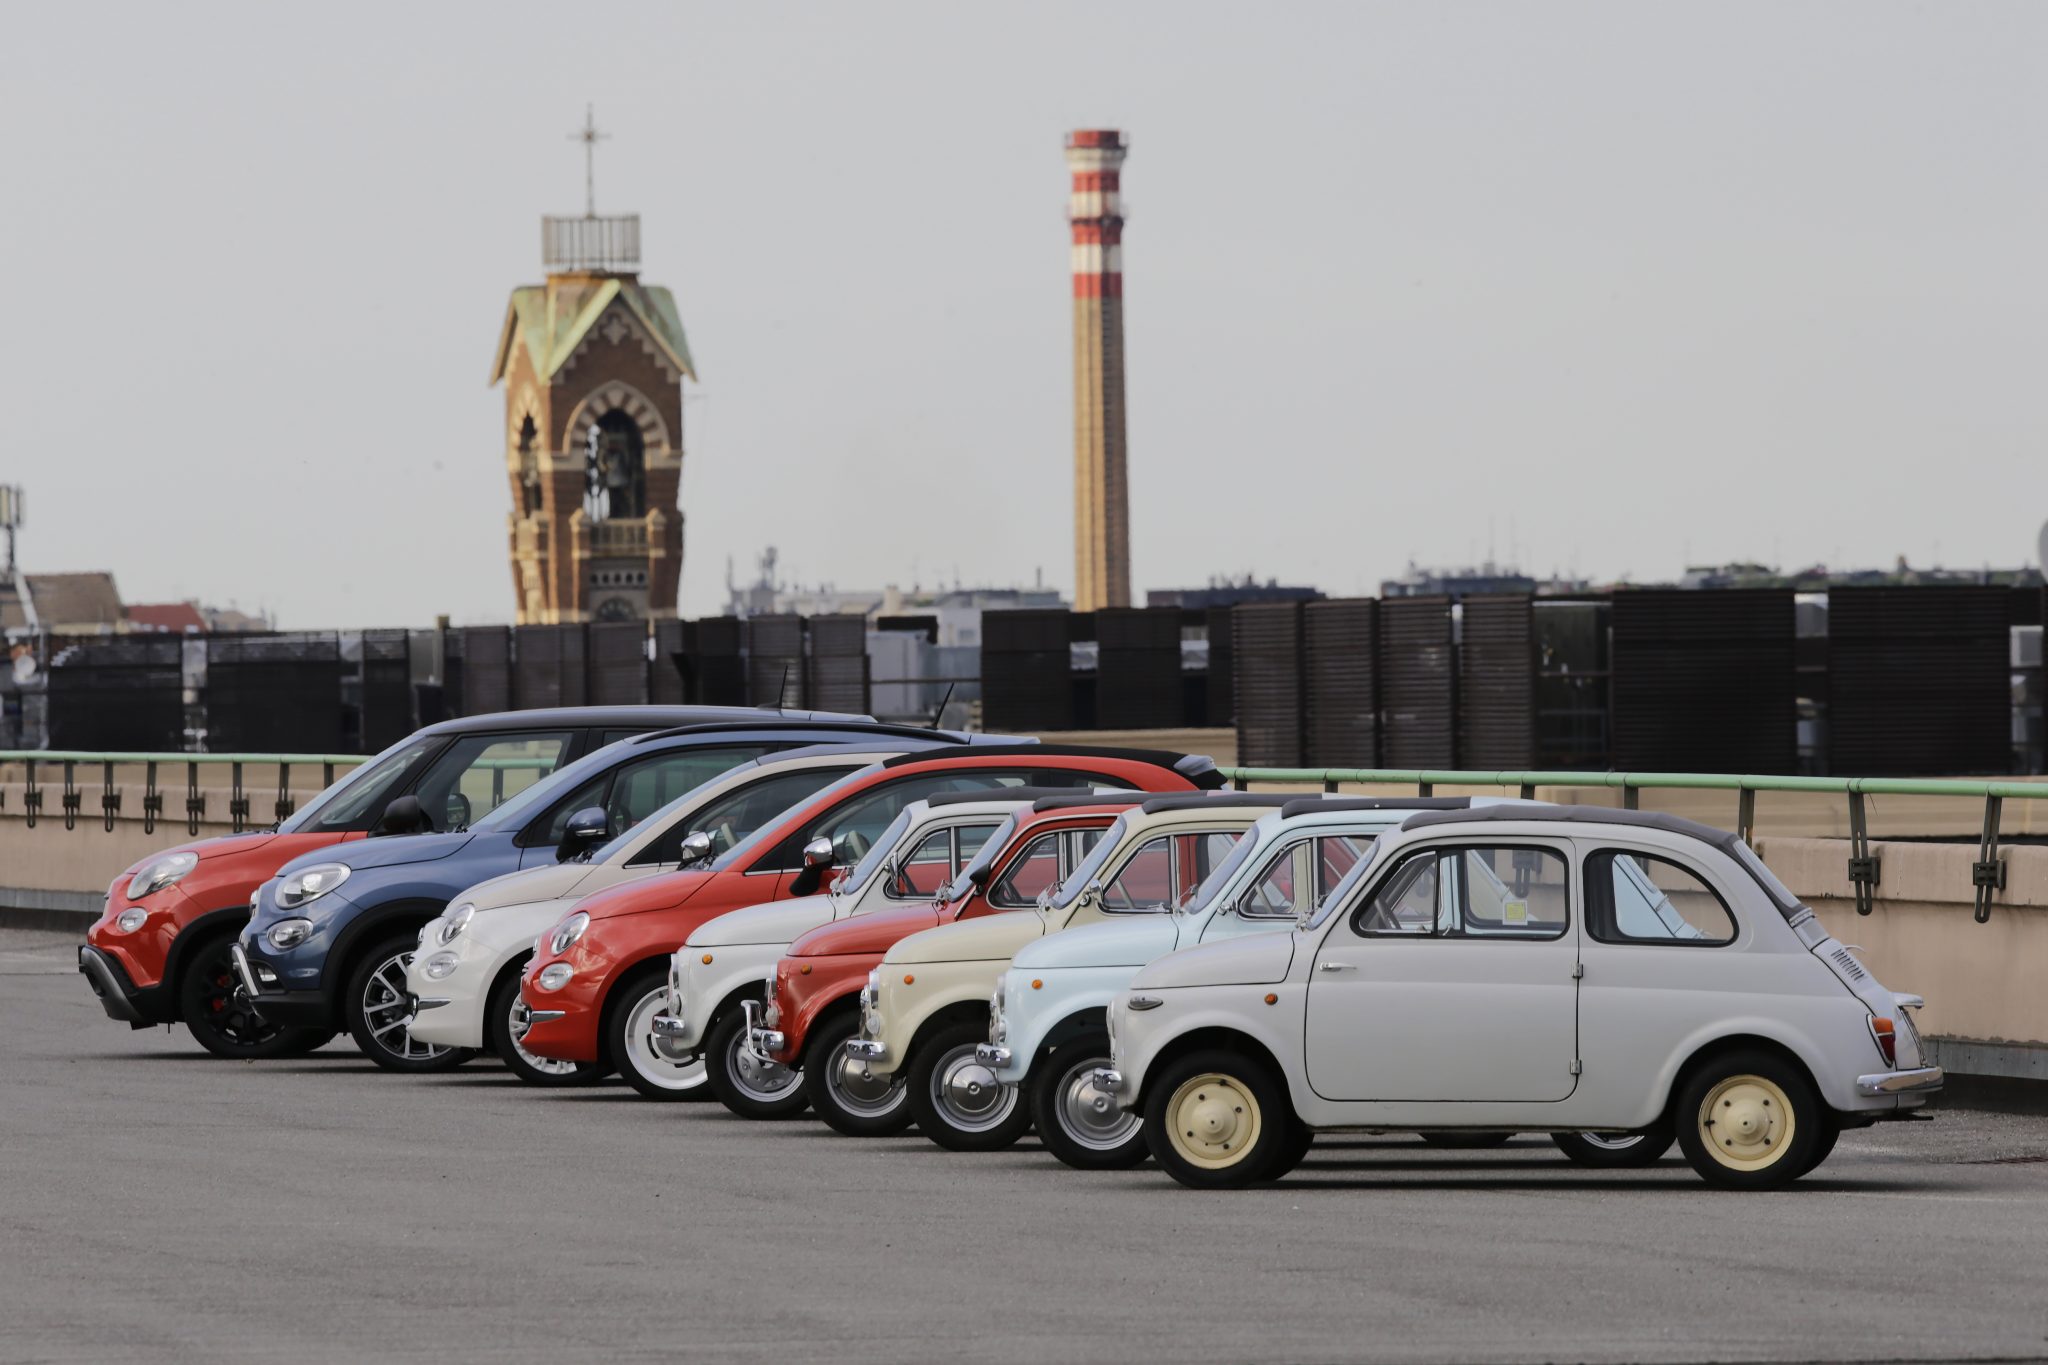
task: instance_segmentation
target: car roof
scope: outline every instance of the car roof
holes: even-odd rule
[[[847,713],[730,706],[633,704],[629,705],[559,707],[501,711],[454,718],[423,727],[421,734],[439,735],[498,729],[551,729],[567,727],[633,727],[655,730],[684,726],[749,722],[774,726],[798,722],[878,724],[867,717]]]
[[[1215,789],[1222,786],[1225,780],[1210,757],[1162,750],[1119,748],[1058,743],[976,746],[972,758],[1065,756],[1104,758],[1149,764],[1178,773],[1199,787]],[[925,755],[904,755],[884,765],[894,767],[921,760]]]
[[[830,742],[811,744],[770,752],[750,761],[741,767],[766,767],[791,759],[838,758],[851,760],[854,768],[869,766],[878,761],[880,756],[889,756],[922,748],[951,748],[945,745],[920,745],[914,740],[879,738],[871,741],[859,740],[841,743]]]
[[[1352,811],[1463,811],[1472,807],[1472,797],[1301,797],[1297,796],[1287,800],[1281,807],[1282,818],[1289,819],[1306,814],[1322,814]]]
[[[1146,799],[1149,793],[1131,790],[1101,790],[1082,792],[1067,790],[1043,796],[1032,804],[1033,814],[1076,808],[1136,805]]]
[[[1208,808],[1282,808],[1295,798],[1285,794],[1216,791],[1212,793],[1179,793],[1148,797],[1140,806],[1141,814],[1150,815],[1182,810],[1196,810]]]
[[[1015,803],[1037,803],[1043,801],[1071,799],[1077,794],[1073,788],[1059,788],[1020,786],[1004,788],[985,788],[935,793],[923,800],[932,807],[999,800],[1005,800]]]

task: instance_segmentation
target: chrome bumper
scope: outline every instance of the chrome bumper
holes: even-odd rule
[[[1091,1074],[1091,1082],[1098,1089],[1112,1095],[1120,1095],[1123,1084],[1123,1078],[1120,1072],[1112,1068],[1097,1068]]]
[[[846,1040],[844,1051],[846,1057],[852,1060],[866,1062],[882,1061],[886,1058],[887,1050],[881,1042],[857,1038]]]
[[[232,966],[247,996],[253,1001],[258,994],[258,986],[245,952],[238,941],[230,946],[230,954]]]
[[[665,1038],[680,1038],[688,1032],[686,1020],[667,1014],[662,1014],[654,1017],[650,1024],[651,1031],[657,1036]]]
[[[765,1064],[774,1064],[772,1053],[780,1051],[787,1045],[784,1034],[778,1030],[766,1028],[761,1021],[764,1008],[762,1002],[749,999],[741,1002],[744,1021],[743,1048],[756,1061]]]
[[[989,1044],[978,1044],[975,1050],[976,1060],[983,1065],[995,1068],[1001,1068],[1009,1065],[1012,1055],[1011,1051],[1008,1047]]]
[[[1856,1088],[1859,1095],[1872,1097],[1933,1092],[1942,1089],[1946,1075],[1941,1067],[1926,1067],[1917,1069],[1858,1076]]]

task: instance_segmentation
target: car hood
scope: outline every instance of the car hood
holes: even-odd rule
[[[587,863],[569,862],[544,865],[507,873],[481,881],[456,897],[456,901],[469,903],[479,912],[570,897],[589,875],[592,866]]]
[[[449,857],[467,846],[477,837],[467,833],[441,833],[363,839],[330,851],[322,850],[316,855],[303,855],[280,870],[287,871],[316,862],[336,862],[344,864],[355,871],[436,861]]]
[[[832,919],[831,896],[820,894],[748,906],[725,913],[707,921],[688,936],[687,945],[694,947],[729,946],[747,944],[785,944]]]
[[[1141,969],[1132,982],[1132,989],[1171,988],[1243,984],[1271,984],[1285,979],[1293,958],[1296,934],[1285,932],[1272,932],[1222,940],[1167,954]]]
[[[262,830],[199,839],[153,851],[129,865],[122,875],[129,876],[156,859],[176,852],[191,852],[203,863],[211,859],[247,853],[260,849],[280,838],[276,831]],[[338,836],[307,847],[324,847],[338,840]]]
[[[1180,920],[1169,914],[1149,914],[1087,925],[1049,935],[1025,946],[1015,954],[1014,965],[1020,968],[1045,969],[1072,967],[1140,966],[1175,950]]]
[[[791,942],[788,955],[801,957],[883,953],[905,936],[935,927],[941,922],[937,908],[931,903],[879,911],[820,926]]]
[[[593,921],[621,916],[673,908],[693,898],[721,874],[707,869],[677,871],[615,886],[594,892],[577,902],[577,910],[588,915]]]
[[[930,963],[954,961],[1008,960],[1023,946],[1038,939],[1046,928],[1038,915],[1031,912],[1019,912],[961,921],[927,930],[894,945],[883,959],[890,963]]]

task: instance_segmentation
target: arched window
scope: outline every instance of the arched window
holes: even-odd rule
[[[643,517],[646,513],[646,488],[643,438],[636,422],[624,411],[614,410],[603,415],[589,429],[586,457],[586,509],[592,521]]]
[[[523,512],[530,515],[540,511],[542,493],[537,449],[538,431],[532,415],[528,415],[522,420],[517,447],[519,462],[522,506]]]

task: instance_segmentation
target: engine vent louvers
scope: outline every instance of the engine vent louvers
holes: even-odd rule
[[[1846,947],[1838,947],[1830,954],[1833,959],[1852,980],[1859,982],[1868,979],[1868,975]]]

